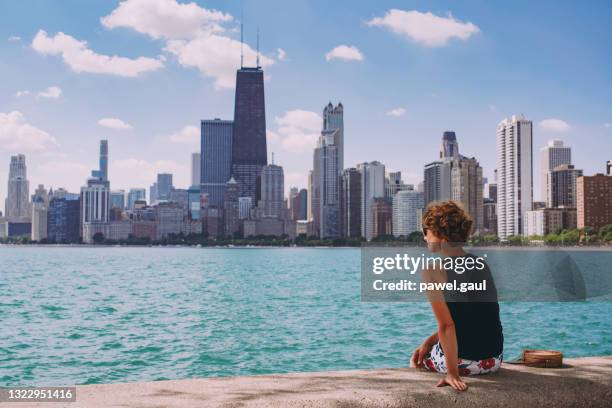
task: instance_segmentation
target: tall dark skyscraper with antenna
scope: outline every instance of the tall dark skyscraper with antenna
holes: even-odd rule
[[[260,198],[260,178],[262,167],[267,165],[267,156],[265,110],[264,85],[264,74],[259,62],[259,36],[258,34],[257,59],[256,67],[244,67],[242,54],[241,58],[241,67],[237,72],[236,80],[234,122],[232,144],[232,174],[239,186],[239,193],[241,197],[252,197],[252,203],[256,203]]]

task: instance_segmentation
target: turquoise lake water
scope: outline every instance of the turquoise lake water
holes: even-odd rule
[[[0,247],[0,385],[65,385],[309,371],[406,366],[412,350],[436,328],[428,303],[365,303],[360,301],[360,249],[289,248],[265,249]],[[516,358],[523,347],[560,349],[568,356],[612,355],[612,302],[549,303],[503,302],[501,306],[506,358]]]

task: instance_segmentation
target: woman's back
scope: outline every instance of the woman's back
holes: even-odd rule
[[[479,269],[475,268],[459,273],[455,270],[446,270],[448,282],[456,281],[459,288],[463,284],[474,284],[472,288],[480,288],[480,290],[445,292],[445,299],[455,325],[458,348],[458,354],[461,359],[480,360],[500,355],[503,350],[503,335],[496,287],[489,267],[483,262],[485,268]],[[464,258],[476,258],[470,254],[465,254]]]

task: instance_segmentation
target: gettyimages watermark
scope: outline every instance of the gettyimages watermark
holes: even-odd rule
[[[546,248],[464,247],[468,255],[447,257],[429,251],[427,247],[392,244],[377,244],[365,244],[361,249],[361,300],[371,302],[410,302],[427,301],[433,292],[443,296],[447,301],[466,302],[509,301],[549,302],[568,301],[612,301],[612,275],[609,271],[612,264],[612,248]]]

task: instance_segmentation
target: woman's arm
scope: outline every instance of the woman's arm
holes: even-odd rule
[[[438,332],[436,331],[431,335],[423,341],[423,342],[414,352],[411,359],[411,367],[423,367],[423,361],[426,355],[430,352],[433,347],[438,341]]]
[[[454,321],[453,320],[446,302],[438,301],[431,302],[433,312],[436,318],[438,325],[438,337],[444,353],[447,370],[447,376],[437,384],[441,386],[449,385],[458,390],[463,390],[467,389],[467,385],[459,378],[458,361],[458,348]]]

